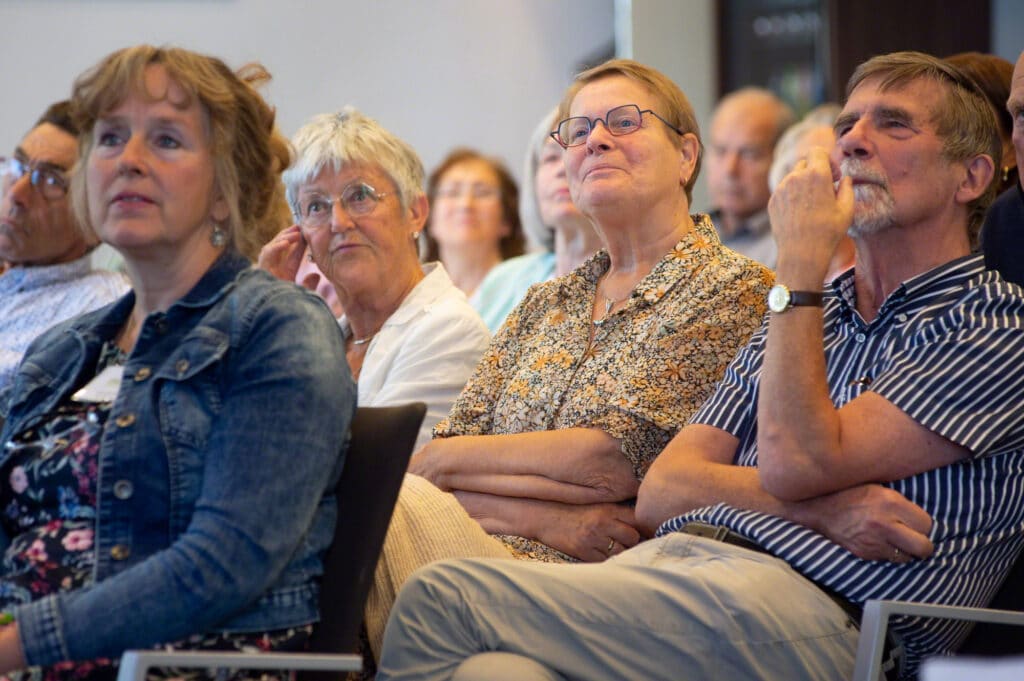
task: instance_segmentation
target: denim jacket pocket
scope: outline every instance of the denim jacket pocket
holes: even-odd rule
[[[159,428],[166,450],[170,494],[168,516],[171,537],[185,531],[200,490],[207,443],[212,426],[223,405],[223,363],[230,347],[228,336],[217,329],[201,325],[188,335],[154,373],[154,385],[157,391]]]
[[[170,442],[191,448],[201,448],[205,446],[211,422],[222,408],[224,388],[221,384],[222,362],[229,349],[229,337],[219,330],[208,327],[197,327],[174,351],[156,371],[155,380],[159,388],[159,406],[163,432]]]

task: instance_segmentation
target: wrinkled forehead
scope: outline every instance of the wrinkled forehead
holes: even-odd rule
[[[931,78],[922,77],[896,82],[888,82],[876,77],[863,80],[852,90],[833,127],[836,131],[863,117],[875,115],[898,116],[914,124],[934,127],[938,124],[939,116],[949,94],[949,85]]]
[[[32,163],[49,165],[62,170],[69,170],[74,164],[77,154],[76,138],[52,123],[44,122],[29,131],[21,141],[15,151],[15,156]]]

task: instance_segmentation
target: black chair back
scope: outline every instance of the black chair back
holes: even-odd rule
[[[326,557],[320,597],[321,622],[315,627],[310,647],[314,653],[348,653],[357,651],[365,604],[399,490],[426,411],[426,405],[420,402],[391,407],[358,407],[352,423],[350,442],[342,473],[336,488],[339,516],[331,547]],[[338,674],[314,673],[317,679],[340,678]]]

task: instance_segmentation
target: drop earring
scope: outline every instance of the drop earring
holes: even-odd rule
[[[227,234],[220,226],[215,224],[210,235],[210,243],[216,248],[223,248],[227,242]]]

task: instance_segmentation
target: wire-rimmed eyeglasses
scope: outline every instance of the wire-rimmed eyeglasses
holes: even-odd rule
[[[681,135],[686,134],[651,109],[641,110],[637,104],[626,104],[608,110],[605,116],[592,119],[584,116],[578,116],[567,118],[561,121],[550,136],[564,148],[574,147],[584,144],[599,120],[604,124],[609,133],[618,136],[631,134],[642,127],[642,114],[651,114],[675,132]]]
[[[28,175],[30,183],[48,200],[55,200],[64,197],[68,191],[68,179],[62,170],[51,165],[42,163],[35,164],[17,157],[0,157],[0,180],[4,194],[23,176]]]
[[[354,217],[364,216],[372,212],[380,201],[389,194],[378,192],[370,185],[361,181],[356,181],[346,186],[336,198],[349,216]],[[299,218],[302,226],[311,229],[323,228],[331,223],[335,201],[330,196],[316,192],[311,192],[301,197],[299,204]]]

